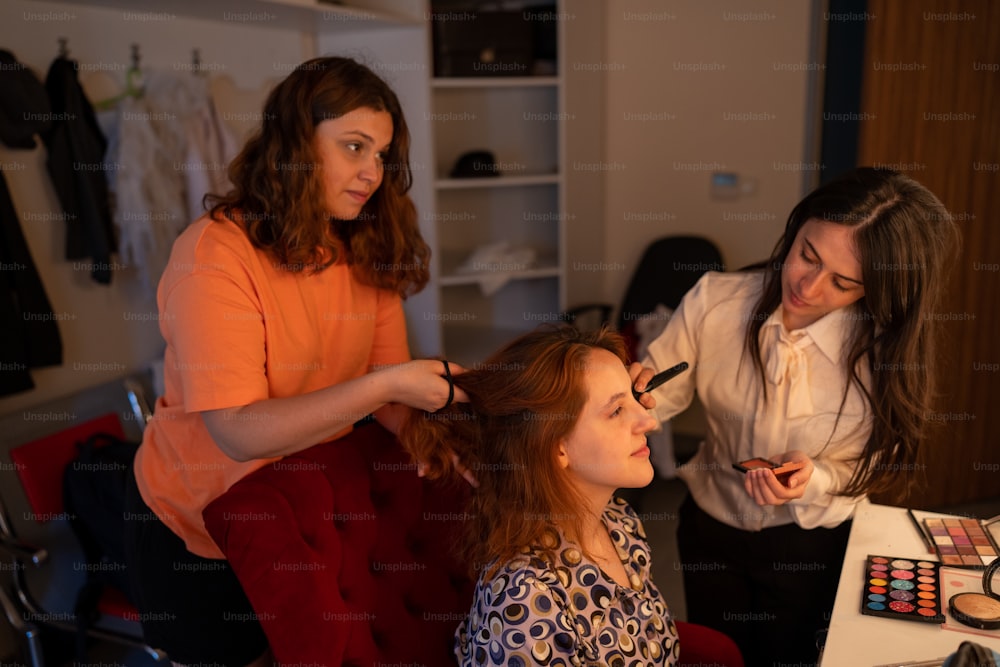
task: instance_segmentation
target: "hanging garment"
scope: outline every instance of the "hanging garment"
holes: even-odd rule
[[[185,77],[194,94],[193,108],[184,124],[187,147],[183,170],[187,197],[188,219],[194,221],[205,212],[203,201],[206,194],[224,195],[233,187],[228,177],[228,166],[239,150],[239,145],[232,131],[219,114],[213,100],[206,77]]]
[[[134,268],[145,290],[152,294],[166,264],[173,241],[187,223],[183,176],[176,168],[185,147],[175,129],[175,114],[159,110],[148,96],[124,99],[113,112],[102,113],[101,118],[108,132],[109,148],[105,159],[112,168],[108,170],[110,188],[113,194],[114,208],[113,218],[119,240],[120,261],[127,266]]]
[[[146,288],[154,290],[167,263],[174,240],[187,225],[203,213],[202,200],[206,193],[225,193],[229,188],[226,168],[237,150],[236,141],[215,110],[205,79],[187,74],[149,71],[144,73],[144,95],[139,98],[126,98],[112,114],[101,114],[101,121],[109,138],[106,161],[117,168],[108,170],[115,203],[113,220],[117,228],[122,261],[128,265],[140,267]]]
[[[52,109],[52,127],[42,137],[48,152],[47,169],[67,220],[66,259],[89,259],[91,263],[91,278],[99,283],[109,284],[112,276],[111,254],[116,248],[112,225],[104,158],[107,142],[96,121],[95,114],[78,81],[76,62],[60,56],[51,64],[45,83]]]
[[[4,178],[0,178],[0,396],[33,389],[34,385],[29,372],[31,368],[62,364],[62,344],[57,322],[27,246]]]
[[[43,134],[51,126],[51,108],[48,96],[44,87],[32,71],[18,61],[10,51],[0,50],[0,139],[7,147],[31,149],[36,147],[35,135]]]
[[[31,368],[62,364],[62,343],[55,316],[27,245],[5,179],[0,176],[0,396],[28,390],[34,387],[30,372]],[[50,108],[45,89],[33,72],[18,62],[9,51],[0,51],[0,139],[9,148],[33,149],[36,145],[35,135],[46,130],[50,123]]]

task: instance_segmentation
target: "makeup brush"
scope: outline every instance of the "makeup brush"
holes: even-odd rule
[[[633,394],[636,400],[639,400],[641,394],[649,392],[688,369],[689,365],[685,360],[676,365],[653,376],[647,384],[644,390],[640,392],[633,388]]]
[[[933,553],[935,551],[934,542],[921,525],[913,512],[912,508],[908,508],[907,513],[912,523],[920,535],[929,553]]]

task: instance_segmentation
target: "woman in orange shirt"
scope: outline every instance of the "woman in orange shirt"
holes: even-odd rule
[[[271,661],[265,636],[239,584],[203,525],[202,508],[242,477],[273,460],[348,433],[356,421],[370,414],[393,432],[409,408],[433,411],[466,396],[451,385],[447,362],[409,359],[402,300],[427,284],[429,250],[419,233],[415,208],[409,197],[409,134],[397,96],[375,73],[350,59],[327,57],[304,62],[268,95],[260,128],[228,168],[234,190],[211,198],[211,211],[186,229],[176,241],[157,293],[161,330],[165,340],[165,387],[136,458],[128,515],[129,572],[147,643],[166,651],[173,662],[243,665]]]

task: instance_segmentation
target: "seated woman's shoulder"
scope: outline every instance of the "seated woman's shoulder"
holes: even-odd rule
[[[551,570],[552,564],[546,554],[540,551],[532,551],[519,554],[496,569],[493,578],[503,577],[510,581],[535,580],[541,580],[545,578],[545,574]]]
[[[531,599],[539,595],[547,597],[551,596],[558,600],[567,600],[566,587],[570,580],[562,568],[555,566],[542,556],[531,554],[526,554],[514,558],[499,566],[487,577],[481,578],[477,586],[477,605],[482,610],[488,608],[495,609],[502,608],[514,602]]]

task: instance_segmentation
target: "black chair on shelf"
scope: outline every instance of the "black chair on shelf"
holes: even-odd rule
[[[653,313],[659,303],[672,310],[677,308],[683,297],[696,283],[703,274],[709,271],[724,271],[725,267],[721,253],[713,242],[704,237],[691,235],[663,236],[653,241],[645,250],[629,283],[616,318],[612,319],[614,305],[607,303],[592,303],[580,305],[567,310],[566,319],[583,328],[595,328],[603,324],[611,324],[625,337],[630,349],[630,356],[635,360],[638,341],[636,323]]]

